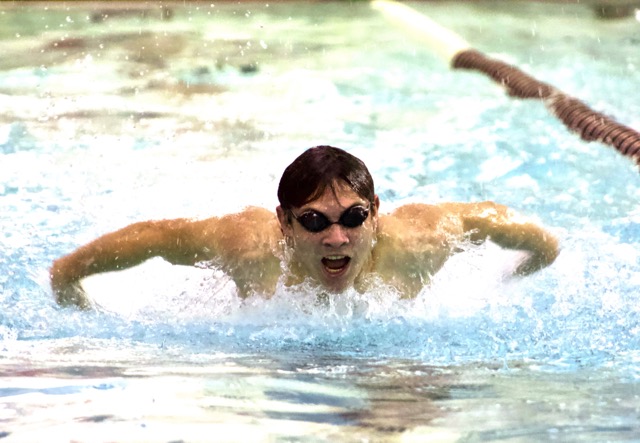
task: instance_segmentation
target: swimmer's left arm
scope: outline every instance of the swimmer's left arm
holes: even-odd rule
[[[537,224],[505,206],[490,202],[482,202],[482,203],[456,204],[456,211],[461,218],[464,232],[473,243],[480,243],[489,240],[506,249],[522,250],[528,252],[528,258],[521,263],[514,272],[517,275],[527,275],[537,271],[553,263],[559,254],[559,244],[555,236]]]

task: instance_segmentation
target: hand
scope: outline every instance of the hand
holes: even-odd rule
[[[545,267],[556,258],[554,257],[548,257],[541,253],[536,254],[536,253],[529,251],[518,251],[519,253],[515,263],[515,267],[513,271],[513,276],[526,276],[538,271]]]
[[[57,303],[62,306],[76,306],[82,309],[89,309],[92,305],[83,288],[79,280],[69,280],[65,277],[65,273],[60,269],[59,262],[56,262],[51,270],[50,275],[51,286]]]

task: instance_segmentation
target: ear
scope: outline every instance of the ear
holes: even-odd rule
[[[282,234],[286,237],[291,235],[292,227],[289,218],[285,212],[279,204],[276,208],[276,212],[277,216],[280,226]]]
[[[378,216],[378,212],[380,211],[380,199],[377,194],[373,200],[373,215]]]
[[[372,218],[374,231],[378,231],[378,221],[380,202],[378,195],[375,195],[375,196],[372,209]]]

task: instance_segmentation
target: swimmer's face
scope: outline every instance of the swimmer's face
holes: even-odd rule
[[[293,274],[302,279],[310,277],[332,292],[341,292],[354,284],[369,268],[371,264],[373,246],[377,232],[379,200],[376,195],[374,205],[357,194],[343,182],[335,182],[333,188],[328,187],[319,198],[293,210],[293,217],[288,217],[280,207],[276,208],[283,233],[293,247],[290,267]],[[309,232],[296,218],[313,211],[323,214],[331,222],[337,222],[349,208],[358,208],[354,212],[362,214],[361,208],[368,209],[368,216],[360,226],[348,227],[335,223],[318,232]],[[342,219],[348,225],[359,218],[351,213]]]

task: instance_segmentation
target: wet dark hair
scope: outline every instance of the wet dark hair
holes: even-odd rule
[[[285,170],[281,178],[278,189],[278,198],[282,209],[288,212],[293,208],[298,208],[309,202],[319,198],[325,191],[327,187],[333,188],[334,182],[341,181],[348,185],[354,192],[371,203],[373,208],[375,196],[373,180],[365,164],[361,160],[341,149],[330,146],[317,146],[307,150],[293,161]]]

